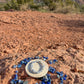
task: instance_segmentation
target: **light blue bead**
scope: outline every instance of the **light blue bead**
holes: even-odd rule
[[[25,61],[22,60],[20,63],[20,64],[24,64]]]
[[[37,84],[39,83],[34,83]]]
[[[18,63],[17,68],[21,68],[21,66],[23,65],[19,64]]]
[[[17,68],[17,65],[13,65],[12,69],[13,68]]]
[[[15,74],[14,80],[18,80],[18,76],[19,75]]]
[[[15,80],[13,79],[9,82],[12,84],[14,84]]]
[[[59,74],[58,76],[57,74],[57,78],[60,78]]]

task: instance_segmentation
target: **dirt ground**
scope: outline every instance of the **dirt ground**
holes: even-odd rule
[[[15,69],[12,68],[12,66],[16,64],[23,59],[27,58],[28,57],[33,57],[37,55],[42,57],[43,56],[48,56],[50,60],[51,59],[57,59],[58,61],[59,62],[51,66],[53,66],[58,71],[62,71],[66,74],[68,75],[67,80],[63,82],[65,83],[63,84],[84,84],[84,15],[82,14],[61,14],[47,13],[43,13],[35,11],[28,11],[16,12],[12,12],[8,11],[10,12],[0,12],[0,84],[9,84],[9,83],[12,78],[14,74]],[[21,80],[21,77],[26,75],[26,78],[27,79],[24,79],[29,81],[29,84],[35,84],[39,80],[28,77],[27,78],[27,74],[25,72],[24,68],[21,69],[23,70],[18,69],[19,71],[19,76]],[[52,84],[59,84],[59,82],[57,78],[56,79],[56,74],[52,74]]]

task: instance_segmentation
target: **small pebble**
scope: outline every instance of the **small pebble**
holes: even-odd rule
[[[28,81],[27,80],[22,83],[24,84],[28,84]]]

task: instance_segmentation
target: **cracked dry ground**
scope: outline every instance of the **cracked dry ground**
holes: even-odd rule
[[[84,84],[84,15],[82,14],[66,14],[68,15],[49,13],[42,13],[34,11],[35,12],[30,11],[27,11],[23,12],[0,12],[0,84],[9,84],[10,80],[13,77],[15,69],[10,68],[15,64],[16,64],[21,60],[28,57],[33,57],[37,55],[40,56],[48,56],[50,60],[51,59],[57,59],[58,61],[58,63],[50,66],[53,66],[58,71],[62,71],[68,75],[67,80],[63,82],[65,83],[63,84]],[[25,77],[24,81],[26,78],[29,82],[29,84],[35,84],[39,80],[28,77],[26,73],[25,74],[24,66],[20,69],[22,70],[18,69],[19,71],[19,77],[21,80],[24,75]],[[51,76],[52,80],[52,84],[59,84],[59,80],[56,78],[56,74],[52,74]]]

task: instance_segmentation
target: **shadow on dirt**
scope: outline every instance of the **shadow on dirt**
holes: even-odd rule
[[[65,26],[70,27],[66,30],[71,31],[80,32],[84,33],[84,21],[82,20],[63,20],[62,22],[58,22],[58,24],[62,25],[60,26]]]
[[[8,70],[9,64],[7,67],[5,62],[7,61],[11,61],[12,59],[12,57],[7,57],[9,58],[0,59],[0,73],[1,79],[4,79],[6,72],[5,74],[6,70],[7,68]]]
[[[80,20],[65,20],[64,23],[65,24],[70,27],[83,28],[84,28],[84,21]]]

